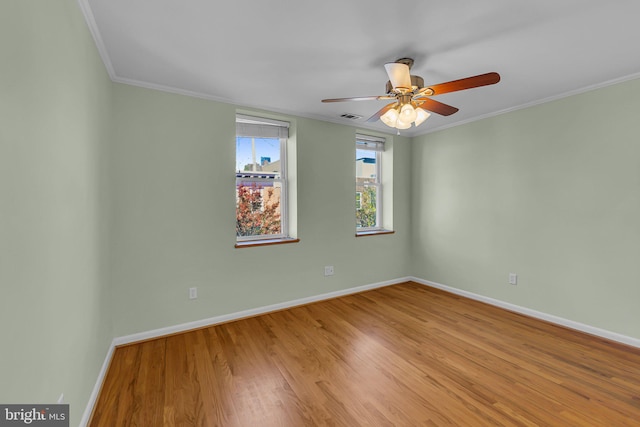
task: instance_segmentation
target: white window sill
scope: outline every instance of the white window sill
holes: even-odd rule
[[[367,236],[382,235],[393,234],[396,232],[392,230],[379,229],[381,230],[370,230],[366,231],[356,232],[356,237],[363,237]]]
[[[257,240],[239,241],[235,244],[235,248],[244,248],[260,246],[278,245],[283,244],[296,243],[300,241],[300,239],[288,238],[284,238],[280,239],[269,239]]]

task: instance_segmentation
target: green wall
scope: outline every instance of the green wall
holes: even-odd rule
[[[355,128],[296,117],[268,115],[292,122],[291,136],[297,155],[297,235],[299,243],[265,247],[235,249],[235,106],[117,84],[114,91],[113,202],[113,276],[115,335],[120,336],[383,281],[404,277],[409,269],[410,141],[403,137],[392,136],[385,158],[388,173],[394,172],[393,215],[395,235],[355,238],[354,200],[355,184]],[[322,275],[324,265],[335,265],[335,275],[327,278]],[[188,287],[198,286],[198,300],[188,300]]]
[[[107,286],[108,268],[106,156],[112,86],[76,2],[71,0],[4,0],[0,4],[0,284],[2,291],[0,302],[0,403],[55,403],[63,392],[65,403],[71,404],[71,425],[78,424],[113,336]]]
[[[63,391],[72,411],[72,426],[78,423],[112,339],[117,337],[411,275],[640,339],[640,323],[635,305],[640,298],[640,190],[639,124],[634,113],[640,110],[640,82],[636,80],[416,138],[391,137],[384,161],[385,173],[394,172],[392,213],[395,235],[354,238],[354,127],[248,110],[242,111],[291,121],[297,180],[297,233],[299,244],[234,249],[234,106],[110,82],[75,0],[10,0],[0,3],[0,262],[0,331],[3,342],[0,354],[0,402],[55,402]],[[188,301],[187,288],[198,286],[199,299]],[[519,286],[507,285],[508,272],[519,274]],[[324,278],[324,265],[335,265],[335,276]]]
[[[412,242],[412,273],[418,277],[632,337],[640,338],[640,313],[636,307],[640,298],[640,122],[637,117],[640,110],[640,79],[612,86],[419,137],[412,140],[412,228],[415,232]],[[518,273],[518,286],[510,286],[506,280],[510,272]]]

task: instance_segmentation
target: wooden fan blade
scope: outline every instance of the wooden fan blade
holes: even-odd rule
[[[448,116],[455,113],[460,110],[455,107],[451,106],[429,98],[425,98],[423,99],[417,99],[413,101],[418,105],[418,107],[444,116]]]
[[[425,87],[421,92],[425,94],[421,96],[433,96],[451,92],[469,89],[498,83],[500,80],[500,74],[494,72],[484,74],[448,82]],[[432,93],[428,93],[430,88]]]
[[[384,100],[395,99],[395,97],[387,96],[388,95],[384,95],[380,96],[371,96],[359,97],[339,98],[327,99],[323,99],[322,102],[327,103],[335,102],[356,101],[380,100]]]
[[[398,104],[394,102],[389,104],[388,104],[384,107],[378,111],[372,116],[368,119],[367,118],[367,122],[374,122],[378,120],[384,114],[389,110]]]

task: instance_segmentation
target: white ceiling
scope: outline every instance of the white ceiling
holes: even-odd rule
[[[385,105],[385,100],[326,104],[319,101],[325,98],[384,95],[387,78],[383,64],[405,56],[416,59],[411,74],[422,76],[428,85],[495,71],[503,76],[499,84],[434,97],[461,110],[448,118],[434,114],[422,126],[401,132],[413,136],[640,76],[640,24],[640,1],[636,0],[430,0],[325,0],[321,1],[289,0],[79,0],[109,74],[114,81],[201,97],[243,106],[391,132],[381,121],[371,125],[365,120]],[[343,112],[364,116],[356,121],[339,118]]]

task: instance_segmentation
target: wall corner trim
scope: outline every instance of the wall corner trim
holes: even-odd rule
[[[553,315],[531,309],[506,302],[449,286],[411,276],[411,280],[417,283],[446,291],[458,295],[511,311],[548,322],[571,329],[634,347],[640,348],[640,339],[623,335],[618,333],[606,330]]]

